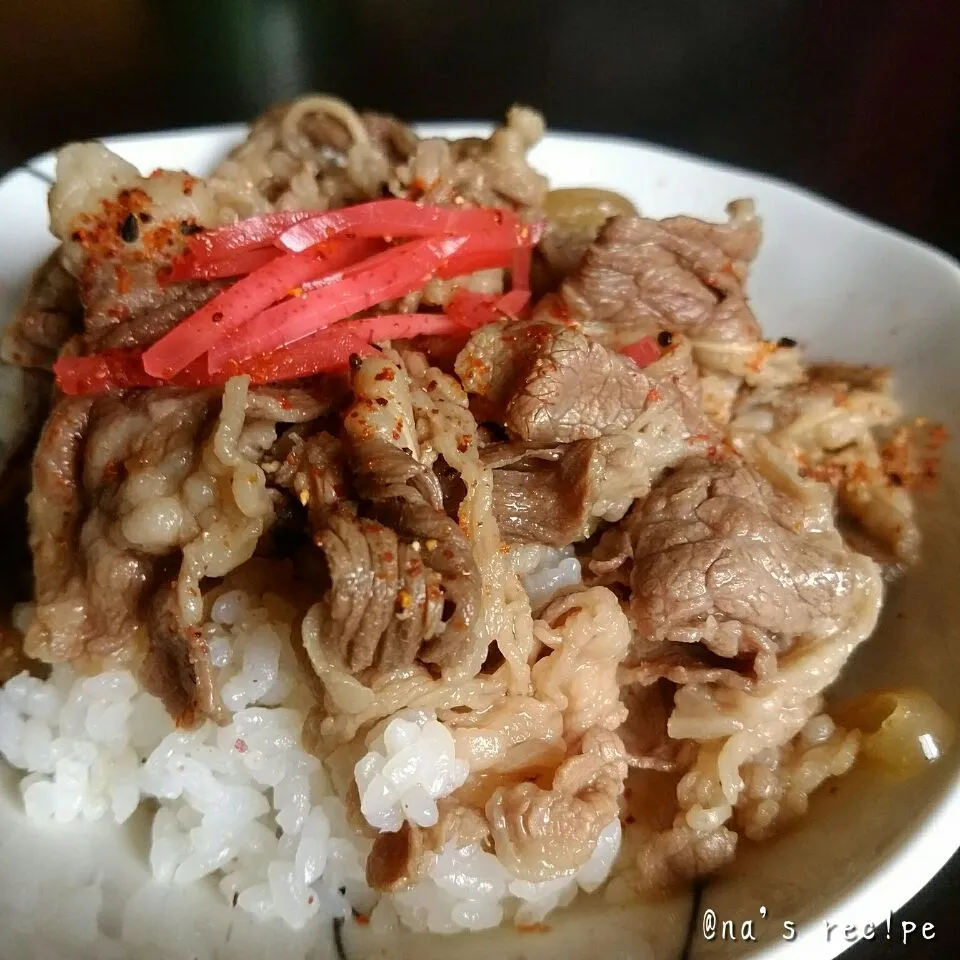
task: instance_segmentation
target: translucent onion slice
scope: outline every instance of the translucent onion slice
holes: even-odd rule
[[[956,728],[954,720],[923,689],[908,687],[872,692],[839,705],[830,712],[838,724],[847,728],[858,728],[862,734],[860,755],[877,763],[889,773],[899,778],[909,778],[921,773],[949,751],[955,738]]]

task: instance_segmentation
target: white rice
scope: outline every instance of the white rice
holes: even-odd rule
[[[361,811],[366,820],[379,830],[393,832],[401,828],[405,819],[425,828],[436,825],[439,818],[436,800],[452,793],[465,782],[469,773],[469,764],[456,758],[454,740],[449,731],[437,720],[434,712],[425,710],[405,710],[394,716],[355,767],[355,777],[361,799]]]
[[[596,890],[608,876],[620,847],[621,827],[619,819],[615,819],[602,831],[591,859],[571,875],[535,884],[513,877],[493,854],[485,852],[476,844],[460,849],[449,842],[436,858],[426,877],[410,889],[383,899],[374,911],[372,922],[377,926],[390,924],[394,916],[411,929],[436,933],[453,933],[462,930],[479,930],[497,926],[509,915],[517,926],[533,925],[542,921],[554,908],[571,903],[580,888],[588,893]]]
[[[0,688],[0,755],[25,773],[20,786],[27,815],[38,823],[109,819],[123,824],[143,802],[156,802],[148,864],[156,881],[186,885],[213,876],[227,901],[261,919],[277,918],[298,929],[317,917],[328,919],[373,911],[379,897],[365,883],[365,862],[372,843],[354,831],[321,763],[300,747],[300,732],[313,698],[302,681],[289,643],[294,611],[273,595],[253,600],[239,591],[228,591],[214,600],[205,633],[230,722],[221,727],[208,721],[194,731],[176,730],[159,701],[141,690],[131,673],[116,669],[83,679],[66,666],[56,666],[47,682],[22,673]],[[527,884],[511,876],[494,856],[477,847],[443,849],[425,878],[409,890],[381,898],[372,919],[382,929],[400,923],[418,930],[446,932],[487,928],[510,918],[518,925],[539,922],[549,911],[604,882],[619,848],[620,826],[616,820],[604,832],[591,861],[573,875],[543,884]],[[355,769],[363,816],[377,829],[397,830],[405,818],[426,827],[437,821],[437,800],[461,786],[470,770],[456,755],[452,736],[430,711],[404,711],[382,726]],[[552,596],[569,578],[547,573],[543,592]],[[556,567],[570,558],[551,556],[543,567]]]
[[[512,548],[508,555],[509,567],[520,576],[524,588],[529,598],[532,611],[537,612],[543,608],[554,598],[582,586],[582,573],[580,563],[572,545],[560,549],[538,545],[520,545]]]
[[[27,814],[34,820],[64,823],[80,818],[95,821],[107,815],[121,824],[130,817],[141,801],[140,762],[173,725],[159,701],[139,691],[136,680],[126,671],[111,671],[79,680],[68,667],[56,666],[46,683],[23,673],[11,679],[0,691],[0,752],[11,765],[30,771],[20,784]]]

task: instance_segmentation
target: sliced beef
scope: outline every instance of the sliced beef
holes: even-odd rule
[[[168,333],[183,320],[201,307],[225,285],[220,282],[198,282],[194,283],[155,287],[150,297],[145,296],[136,304],[136,313],[131,309],[124,322],[108,326],[97,332],[89,334],[85,339],[87,352],[97,352],[108,349],[131,348],[146,348]]]
[[[346,390],[346,382],[337,378],[324,378],[313,381],[309,387],[254,387],[248,391],[246,406],[247,418],[294,425],[283,432],[262,460],[261,466],[275,503],[275,518],[258,550],[261,555],[296,557],[306,568],[307,579],[313,579],[317,568],[315,551],[302,550],[312,532],[322,529],[333,508],[347,497],[349,490],[348,473],[340,441],[319,427],[325,416],[338,406]]]
[[[628,342],[661,329],[682,332],[707,340],[742,343],[758,340],[761,332],[746,300],[743,285],[749,263],[757,253],[761,229],[750,202],[738,200],[728,207],[730,218],[727,224],[708,223],[689,217],[675,217],[660,221],[636,216],[619,216],[608,221],[578,268],[561,286],[560,301],[571,319],[584,325],[591,333],[613,342]]]
[[[553,323],[532,321],[492,324],[475,333],[457,359],[457,370],[467,388],[504,424],[514,441],[487,444],[482,453],[483,462],[494,469],[494,506],[502,537],[511,542],[538,542],[562,546],[589,535],[591,519],[619,520],[636,497],[644,496],[665,469],[720,442],[696,405],[695,391],[681,388],[682,372],[664,364],[661,377],[655,377],[632,361],[569,327]]]
[[[370,139],[382,153],[395,164],[409,157],[417,142],[417,137],[411,128],[400,120],[390,115],[371,112],[361,112],[359,118]],[[300,130],[318,152],[331,150],[346,154],[352,144],[351,134],[337,118],[329,113],[313,112],[304,114]]]
[[[57,157],[57,179],[50,194],[51,228],[62,243],[36,274],[19,313],[3,333],[2,358],[17,365],[49,369],[64,345],[75,335],[82,335],[78,345],[84,353],[116,348],[142,348],[152,344],[224,287],[225,281],[168,283],[164,276],[190,234],[217,222],[218,212],[208,189],[200,180],[183,173],[159,171],[145,178],[132,166],[99,144],[84,143],[67,145]]]
[[[623,432],[633,425],[656,397],[653,384],[632,360],[620,356],[575,331],[563,329],[558,331],[547,349],[539,353],[508,404],[505,426],[514,434],[528,441],[569,441]]]
[[[438,510],[424,503],[417,504],[396,500],[385,500],[375,505],[374,512],[409,542],[413,553],[421,555],[424,566],[438,577],[442,587],[441,593],[443,622],[441,630],[420,647],[419,659],[442,666],[456,663],[469,642],[472,624],[480,612],[480,576],[470,543],[457,523]],[[418,569],[417,562],[412,556],[408,567],[414,575]],[[433,598],[427,582],[425,590],[425,604]]]
[[[593,467],[596,456],[596,443],[591,440],[582,440],[566,445],[545,446],[519,443],[492,444],[484,448],[481,455],[484,464],[494,467],[494,509],[501,537],[507,542],[536,543],[563,546],[583,538],[597,493],[596,473]]]
[[[736,854],[737,834],[723,825],[708,832],[699,832],[682,820],[676,827],[656,834],[643,844],[637,855],[638,882],[642,890],[649,894],[662,894],[686,885],[697,878],[710,875],[731,862]]]
[[[637,684],[630,685],[622,669],[619,674],[620,695],[627,717],[617,731],[623,742],[632,768],[672,773],[686,769],[691,760],[691,744],[687,741],[676,740],[670,737],[668,731],[668,720],[673,708],[674,689],[670,683],[655,681],[647,685]]]
[[[88,398],[64,398],[53,409],[33,459],[33,484],[28,501],[30,536],[37,608],[35,618],[25,638],[25,650],[33,657],[52,662],[69,660],[87,653],[98,657],[116,652],[137,632],[140,595],[150,578],[151,560],[111,537],[111,521],[98,510],[91,508],[91,498],[101,494],[107,501],[116,490],[116,478],[106,478],[102,490],[97,490],[100,478],[94,477],[94,489],[90,488],[86,458],[89,435],[102,407]],[[111,460],[111,470],[122,469],[121,464]]]
[[[412,593],[405,612],[398,600],[400,585],[397,535],[383,525],[345,513],[331,518],[327,526],[318,536],[318,543],[324,554],[330,571],[331,585],[328,596],[331,631],[327,638],[338,646],[343,662],[351,672],[359,672],[373,665],[384,633],[397,613],[409,612],[411,621],[416,620],[420,631],[429,632],[429,626],[423,618],[426,595],[425,587]],[[410,644],[394,643],[392,652],[400,662],[412,662],[416,657],[421,637],[413,637]],[[408,572],[409,558],[405,555],[404,574]]]
[[[346,381],[335,377],[325,377],[311,382],[308,386],[297,387],[286,385],[281,387],[273,386],[251,386],[247,394],[246,413],[249,418],[266,420],[279,423],[304,424],[318,419],[335,409],[346,391]]]
[[[315,542],[324,557],[329,583],[318,611],[322,621],[319,633],[330,655],[355,675],[373,667],[384,671],[408,665],[418,660],[443,666],[456,662],[469,638],[471,626],[479,612],[480,579],[470,544],[460,527],[444,512],[441,490],[435,474],[402,449],[376,437],[365,440],[341,442],[320,433],[308,439],[295,454],[300,463],[299,471],[291,473],[291,463],[282,464],[273,480],[306,491],[300,498],[307,503]],[[346,491],[360,503],[344,498]]]
[[[51,229],[62,242],[60,261],[75,281],[83,309],[83,324],[91,351],[111,347],[142,346],[151,342],[204,302],[223,284],[215,283],[165,283],[165,274],[174,257],[183,251],[187,235],[217,223],[220,216],[213,195],[204,182],[182,172],[158,171],[144,178],[137,169],[98,143],[78,143],[65,146],[57,156],[57,178],[50,194]]]
[[[366,440],[352,441],[350,445],[350,457],[354,472],[354,481],[357,493],[361,498],[375,502],[400,500],[416,504],[425,504],[440,512],[443,505],[443,495],[439,481],[432,469],[426,469],[404,450],[379,438],[371,438]]]
[[[299,503],[307,509],[310,529],[315,532],[322,530],[333,508],[347,497],[349,490],[348,473],[341,442],[325,431],[304,434],[299,428],[292,428],[280,438],[265,458],[263,467],[271,486],[289,491]]]
[[[330,585],[320,606],[321,637],[345,668],[357,674],[372,666],[389,669],[410,664],[423,655],[422,649],[443,631],[444,594],[441,575],[426,566],[419,544],[402,541],[392,529],[378,522],[343,511],[332,516],[316,538],[329,570]]]
[[[48,258],[34,275],[19,311],[4,329],[0,355],[5,362],[20,366],[49,369],[62,347],[71,335],[82,330],[82,308],[76,279],[65,269],[61,261],[61,251],[58,247]]]
[[[663,413],[672,421],[671,433],[680,432],[686,437],[710,433],[711,428],[691,401],[669,380],[653,379],[632,361],[565,325],[535,321],[516,323],[492,324],[475,333],[457,359],[457,371],[466,389],[481,398],[503,421],[510,434],[523,440],[539,443],[559,443],[639,431]]]
[[[523,880],[536,883],[566,876],[587,862],[601,833],[619,815],[619,799],[623,791],[627,768],[624,747],[617,735],[603,729],[590,729],[584,735],[577,753],[569,757],[555,770],[550,790],[532,781],[497,788],[485,806],[496,854],[511,873]]]
[[[387,186],[397,166],[408,160],[419,140],[410,128],[393,117],[371,113],[358,114],[352,107],[334,97],[310,94],[293,101],[274,105],[252,123],[247,139],[232,150],[214,171],[209,181],[222,201],[244,216],[274,209],[316,208],[325,209],[377,198]]]
[[[366,877],[368,885],[377,890],[394,892],[410,888],[425,874],[431,863],[431,855],[443,849],[446,844],[453,843],[459,848],[475,845],[486,845],[490,839],[489,825],[480,810],[447,797],[438,804],[439,821],[431,828],[422,828],[407,820],[396,833],[383,832],[376,836],[366,864]]]
[[[366,864],[366,880],[368,885],[374,889],[387,892],[407,889],[415,884],[424,871],[426,848],[423,829],[406,819],[398,832],[381,832],[375,840]]]
[[[859,549],[876,557],[893,573],[898,565],[915,563],[920,554],[921,534],[910,488],[930,486],[936,477],[940,453],[945,437],[943,428],[926,420],[909,426],[893,427],[901,416],[901,408],[887,389],[885,370],[832,363],[813,369],[809,380],[775,390],[758,389],[742,396],[731,425],[740,445],[761,434],[798,465],[800,474],[829,484],[836,490],[838,521]],[[881,446],[884,433],[890,438]]]
[[[371,113],[357,113],[348,104],[329,96],[310,95],[271,108],[252,125],[249,136],[216,169],[209,182],[227,203],[246,214],[272,209],[331,208],[377,198],[387,193],[435,203],[457,203],[539,209],[547,190],[546,178],[531,168],[525,154],[543,134],[543,118],[525,107],[511,107],[505,122],[486,139],[469,138],[453,141],[418,138],[411,128],[392,117]]]
[[[540,351],[508,404],[506,424],[508,430],[526,440],[570,442],[577,439],[638,432],[664,414],[674,423],[665,428],[669,434],[683,433],[686,437],[709,434],[710,428],[700,412],[670,381],[653,379],[629,359],[570,329],[560,329],[547,348]],[[664,443],[676,438],[664,436]]]
[[[175,457],[186,458],[187,466],[197,454],[196,437],[206,422],[213,401],[210,393],[178,395],[155,390],[125,398],[62,398],[53,408],[33,459],[33,484],[28,503],[37,610],[24,644],[29,654],[54,663],[83,655],[106,656],[134,641],[139,628],[141,596],[153,580],[157,561],[175,548],[131,542],[125,522],[132,513],[120,490],[131,474],[155,485],[157,473]]]
[[[408,163],[397,168],[395,187],[406,191],[407,195],[433,203],[469,203],[482,206],[540,210],[547,194],[547,179],[530,166],[527,156],[529,149],[543,136],[544,126],[541,115],[526,107],[514,106],[507,113],[506,122],[493,131],[489,139],[468,138],[452,141],[433,139],[419,141]]]
[[[506,320],[485,325],[474,332],[456,358],[455,372],[467,392],[472,395],[471,403],[478,413],[478,420],[502,422],[515,385],[531,366],[536,357],[548,349],[561,329],[551,321],[510,322]]]
[[[679,686],[690,684],[716,684],[744,690],[751,685],[750,663],[743,664],[743,672],[736,669],[737,661],[718,657],[706,649],[701,650],[686,643],[653,644],[655,649],[645,656],[638,656],[636,652],[624,665],[621,675],[621,682],[646,687],[657,684],[662,679]]]
[[[741,462],[732,457],[718,462],[692,458],[660,482],[624,522],[634,546],[630,609],[640,638],[655,641],[701,642],[722,656],[773,650],[797,637],[826,635],[844,619],[853,600],[854,574],[836,535],[804,533],[797,507]]]
[[[207,645],[200,629],[184,623],[177,598],[175,581],[168,581],[160,586],[148,600],[145,613],[148,635],[147,652],[140,671],[140,678],[146,690],[160,698],[178,726],[193,727],[203,716],[219,720],[226,714],[216,688]]]
[[[221,717],[203,636],[198,629],[204,618],[202,581],[225,576],[251,558],[273,516],[273,505],[257,465],[275,438],[275,423],[265,419],[246,420],[246,391],[242,381],[232,381],[224,391],[141,390],[122,396],[60,399],[54,407],[35,454],[29,516],[37,607],[24,644],[29,655],[48,662],[76,661],[95,668],[109,655],[132,665],[143,661],[144,682],[168,707],[178,723],[190,725],[206,717]]]
[[[36,601],[39,606],[56,602],[70,578],[75,555],[74,546],[82,516],[83,506],[81,491],[84,441],[94,403],[92,398],[65,398],[55,405],[46,424],[34,456],[32,490],[29,498],[31,545],[36,573]]]
[[[468,643],[472,625],[480,610],[480,576],[470,542],[460,526],[443,511],[441,490],[432,471],[416,463],[407,452],[375,438],[351,444],[350,458],[358,494],[370,502],[365,507],[373,517],[390,527],[421,558],[424,567],[438,577],[442,587],[441,595],[442,627],[419,648],[419,659],[442,666],[456,661]],[[428,616],[426,622],[432,624],[430,582],[423,585],[424,602]],[[408,576],[418,576],[418,561],[411,556]],[[412,600],[418,603],[421,589],[417,580],[410,580],[407,587],[417,585]],[[404,483],[398,482],[403,475],[408,478]]]

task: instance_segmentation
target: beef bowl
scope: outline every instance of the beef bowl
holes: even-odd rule
[[[513,107],[500,127],[448,124],[416,128],[316,95],[272,109],[251,126],[122,137],[44,155],[0,180],[0,314],[5,324],[0,382],[0,468],[4,531],[0,679],[0,955],[12,958],[297,958],[628,958],[834,957],[861,936],[922,940],[924,917],[886,924],[960,847],[960,754],[952,743],[960,712],[960,497],[952,438],[960,429],[960,267],[939,252],[782,183],[630,140],[546,132],[536,112]]]

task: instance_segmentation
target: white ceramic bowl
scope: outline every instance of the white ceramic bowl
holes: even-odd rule
[[[887,937],[885,919],[932,878],[960,844],[960,750],[924,775],[906,782],[885,781],[859,770],[816,795],[805,823],[772,844],[743,846],[734,868],[701,888],[661,904],[613,907],[594,897],[550,918],[550,932],[522,935],[510,930],[454,938],[411,936],[378,945],[361,925],[319,926],[294,934],[276,925],[259,925],[225,906],[213,887],[188,890],[158,886],[145,873],[146,835],[142,818],[120,830],[97,824],[37,830],[23,819],[13,776],[4,769],[0,797],[0,957],[4,960],[158,958],[212,960],[327,958],[340,951],[350,957],[482,958],[613,958],[834,957],[849,944],[843,929],[879,923],[875,937]],[[598,185],[621,191],[652,217],[683,213],[719,219],[728,199],[753,196],[764,222],[764,244],[749,281],[755,310],[769,336],[795,336],[821,358],[891,364],[908,410],[942,420],[955,436],[960,430],[960,336],[960,268],[939,252],[778,182],[632,141],[552,133],[535,151],[533,161],[557,186]],[[891,591],[877,635],[859,651],[840,683],[849,691],[894,684],[920,684],[960,722],[959,592],[954,581],[960,566],[960,506],[956,484],[947,479],[936,501],[924,505],[926,544],[923,562]],[[46,229],[46,191],[54,160],[47,155],[0,180],[0,319],[10,313],[30,272],[54,245]],[[204,173],[243,133],[240,126],[119,138],[107,143],[144,170],[166,166]],[[16,433],[26,398],[24,380],[8,367],[0,376],[0,445]],[[444,124],[428,132],[455,135],[486,133],[482,126]],[[718,921],[713,938],[704,935],[704,914]],[[724,921],[732,921],[738,940],[721,937]],[[924,917],[909,917],[920,939]]]

